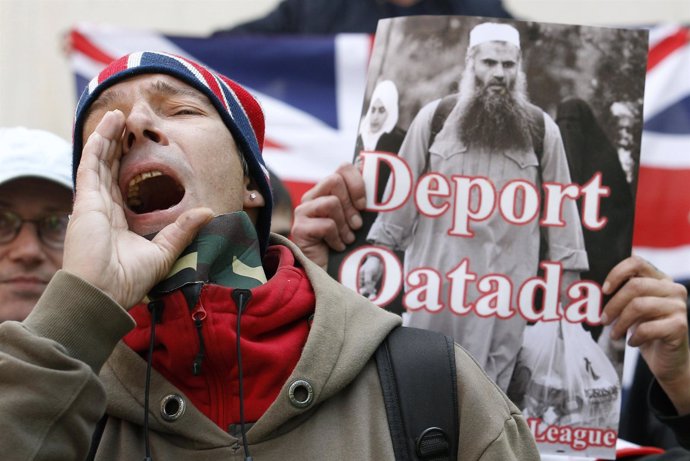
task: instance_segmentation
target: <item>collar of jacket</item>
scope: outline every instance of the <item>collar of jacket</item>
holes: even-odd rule
[[[216,284],[227,287],[252,289],[266,282],[266,276],[263,269],[258,238],[254,226],[246,213],[241,211],[217,216],[204,226],[190,245],[185,248],[167,276],[149,291],[148,299],[157,299],[185,285],[199,282]]]
[[[223,429],[228,430],[229,426],[240,421],[238,388],[238,373],[236,343],[237,307],[231,296],[233,289],[215,284],[193,285],[196,296],[189,296],[188,284],[159,298],[163,303],[161,322],[156,325],[155,346],[152,362],[154,368],[184,393],[196,407]],[[267,270],[274,275],[268,282],[251,290],[251,298],[241,316],[241,339],[245,402],[245,421],[252,422],[258,420],[278,394],[281,385],[291,373],[300,356],[308,334],[310,317],[314,309],[314,293],[302,268],[296,266],[291,252],[286,247],[274,246],[267,249],[266,258]],[[124,338],[125,343],[142,356],[147,356],[151,317],[146,304],[139,304],[129,311],[138,326]],[[196,299],[195,304],[189,304],[190,299]]]

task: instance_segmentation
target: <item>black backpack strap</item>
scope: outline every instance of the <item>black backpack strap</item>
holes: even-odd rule
[[[378,348],[375,354],[396,460],[401,461],[424,460],[432,461],[457,460],[459,429],[457,387],[454,344],[450,338],[435,332],[407,327],[400,327],[393,330]]]
[[[529,104],[528,109],[530,120],[530,133],[533,146],[535,153],[537,156],[540,166],[542,161],[544,146],[545,127],[544,116],[542,109],[535,105]]]
[[[436,137],[441,130],[448,116],[455,106],[458,99],[458,94],[452,94],[442,98],[435,110],[432,118],[431,127],[431,132],[428,143],[428,148],[432,145]]]
[[[542,109],[535,105],[529,104],[528,111],[530,119],[530,132],[533,148],[538,160],[538,187],[540,190],[544,182],[542,168],[542,162],[544,147],[545,126],[544,113]],[[539,226],[540,237],[539,246],[539,262],[546,260],[549,256],[547,252],[548,248],[547,230],[543,227]],[[538,308],[543,308],[543,290],[536,290],[534,301],[534,305]],[[544,199],[540,200],[540,210],[539,215],[543,216]],[[540,266],[537,271],[538,276],[543,276],[543,271]]]
[[[543,183],[542,164],[544,145],[545,128],[544,115],[542,109],[534,105],[529,105],[528,109],[530,120],[530,133],[534,150],[538,161],[538,186],[540,189]],[[546,230],[540,226],[540,236],[539,259],[541,261],[547,259],[547,253],[548,243],[546,235]],[[539,292],[536,299],[538,307],[542,304],[541,299],[542,299],[541,292]],[[543,206],[544,200],[540,200],[540,215],[543,215]]]
[[[431,123],[430,134],[427,144],[427,149],[424,168],[419,176],[428,172],[429,170],[429,149],[433,143],[436,137],[441,130],[448,116],[455,106],[458,98],[458,94],[451,94],[441,99],[434,112]]]
[[[106,424],[108,416],[106,414],[99,420],[94,431],[92,435],[92,439],[91,444],[88,455],[85,459],[87,461],[91,461],[95,460],[95,456],[103,434]]]

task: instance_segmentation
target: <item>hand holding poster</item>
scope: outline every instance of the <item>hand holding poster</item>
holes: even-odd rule
[[[368,206],[357,241],[342,253],[330,253],[329,270],[347,285],[388,309],[403,313],[409,325],[443,332],[470,351],[489,376],[520,405],[543,453],[568,453],[583,456],[614,457],[619,410],[621,356],[608,355],[596,342],[603,338],[600,317],[605,300],[600,287],[610,268],[630,254],[647,46],[646,31],[487,20],[467,17],[411,17],[380,21],[369,70],[368,89],[355,157],[366,182]],[[616,147],[619,131],[613,105],[626,105],[635,116],[626,133],[627,158],[620,159]]]

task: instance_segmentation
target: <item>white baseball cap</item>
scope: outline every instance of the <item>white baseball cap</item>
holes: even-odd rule
[[[0,185],[15,179],[26,177],[33,177],[45,179],[61,185],[71,190],[73,189],[72,176],[72,151],[71,144],[55,134],[46,131],[21,127],[0,127]]]

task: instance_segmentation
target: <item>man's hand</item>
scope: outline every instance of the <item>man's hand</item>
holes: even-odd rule
[[[346,248],[346,244],[353,242],[355,237],[353,231],[361,228],[362,220],[359,211],[364,209],[366,205],[364,180],[356,167],[350,164],[346,164],[339,167],[335,172],[318,183],[303,195],[301,204],[296,208],[293,225],[291,232],[291,238],[301,249],[308,258],[325,268],[328,262],[328,253],[329,247],[337,251],[342,251]]]
[[[611,326],[611,338],[617,339],[625,336],[626,332],[630,329],[629,345],[639,347],[640,352],[659,383],[673,403],[680,414],[690,414],[690,352],[688,340],[687,302],[687,292],[684,286],[674,282],[671,278],[643,259],[634,256],[621,262],[611,270],[602,287],[604,294],[614,294],[604,308],[602,322]]]
[[[178,219],[161,230],[152,241],[130,231],[125,218],[123,201],[118,184],[120,161],[122,154],[122,138],[125,125],[124,115],[118,110],[106,113],[84,146],[81,160],[77,173],[77,185],[74,205],[65,241],[63,269],[80,277],[106,293],[127,310],[141,300],[152,286],[167,274],[179,254],[189,244],[200,227],[212,217],[212,210],[205,208],[192,209],[182,214]]]

